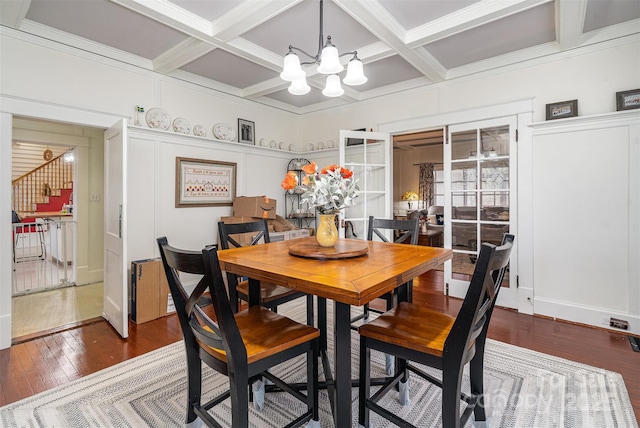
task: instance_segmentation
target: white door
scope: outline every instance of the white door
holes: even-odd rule
[[[123,338],[128,337],[128,288],[127,267],[127,254],[125,242],[126,230],[126,191],[127,151],[127,124],[125,119],[105,131],[104,152],[105,169],[104,174],[105,180],[104,219],[105,225],[104,248],[104,316]]]
[[[454,258],[445,264],[445,280],[448,285],[449,295],[461,298],[465,296],[473,269],[482,241],[499,245],[505,232],[515,232],[517,175],[516,170],[516,116],[450,126],[444,152],[445,204],[444,208],[445,248],[453,248]],[[505,276],[497,302],[499,306],[518,308],[517,289],[517,250],[512,252],[509,274]]]
[[[347,237],[365,239],[369,216],[381,218],[392,218],[393,209],[392,194],[392,149],[390,137],[388,133],[340,130],[339,155],[340,165],[352,170],[355,177],[358,181],[360,193],[355,206],[345,208],[341,214],[343,218],[341,225],[348,224],[348,230],[343,227],[340,228],[340,236],[344,237],[347,231]]]

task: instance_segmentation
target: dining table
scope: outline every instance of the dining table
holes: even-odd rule
[[[323,301],[326,308],[318,310],[321,352],[324,356],[323,363],[334,420],[335,427],[348,427],[352,426],[351,319],[351,306],[362,306],[390,291],[397,289],[403,290],[398,300],[407,300],[406,283],[452,258],[452,249],[341,238],[330,248],[320,247],[314,237],[303,238],[217,251],[222,270],[249,278],[249,305],[258,305],[260,297],[260,281],[267,282],[317,296],[319,309]],[[333,321],[334,355],[333,374],[327,362],[326,299],[334,301]]]

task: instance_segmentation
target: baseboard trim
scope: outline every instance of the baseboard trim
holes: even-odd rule
[[[599,308],[573,305],[562,302],[536,297],[534,303],[535,314],[538,315],[593,327],[609,331],[613,331],[625,334],[636,335],[640,335],[640,316],[627,313],[623,313]],[[625,320],[629,322],[629,329],[625,330],[611,327],[602,323],[602,319],[613,317]]]

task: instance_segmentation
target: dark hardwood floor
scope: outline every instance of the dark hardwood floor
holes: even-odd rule
[[[181,333],[177,317],[173,315],[139,325],[130,322],[128,340],[122,340],[106,322],[95,322],[79,327],[26,341],[0,351],[0,406],[22,399],[180,340]],[[640,420],[640,353],[633,351],[626,335],[549,319],[521,314],[511,310],[496,308],[489,329],[489,338],[609,370],[622,374],[636,415],[636,419]],[[453,314],[457,313],[461,300],[446,297],[442,293],[443,276],[441,271],[431,271],[414,282],[414,302],[420,302],[432,308]]]

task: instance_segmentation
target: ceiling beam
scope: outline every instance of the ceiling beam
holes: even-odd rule
[[[580,45],[583,32],[584,22],[586,14],[587,4],[587,0],[575,0],[571,1],[560,1],[556,2],[556,37],[561,50],[569,49]]]
[[[173,28],[188,35],[193,38],[182,42],[161,54],[153,60],[155,70],[162,73],[169,73],[201,57],[216,48],[220,48],[244,58],[258,63],[269,68],[273,68],[273,60],[267,52],[251,49],[246,52],[238,46],[239,42],[234,45],[228,43],[248,31],[297,4],[303,0],[294,0],[271,2],[259,0],[248,0],[244,1],[224,15],[212,22],[207,21],[189,12],[166,0],[157,0],[153,2],[148,2],[144,0],[110,0],[137,13],[141,14]]]
[[[414,48],[434,42],[491,22],[526,10],[547,3],[553,0],[521,0],[509,1],[483,0],[469,6],[427,23],[413,29],[408,30],[404,41],[409,47]]]
[[[447,70],[428,52],[422,48],[412,49],[404,43],[405,31],[381,4],[377,1],[360,2],[345,0],[333,0],[337,5],[365,28],[393,49],[411,65],[434,82],[443,81]]]
[[[31,4],[31,0],[16,0],[12,1],[0,1],[0,24],[14,28],[19,28],[26,15]]]

